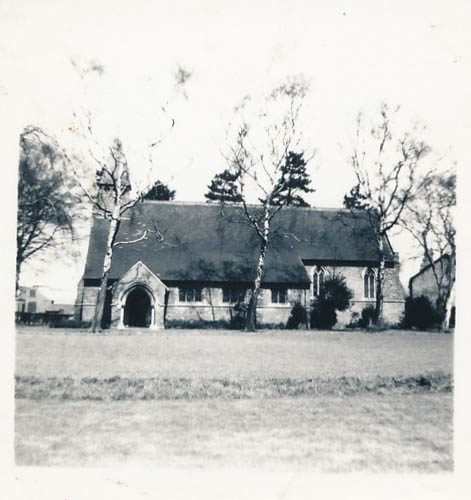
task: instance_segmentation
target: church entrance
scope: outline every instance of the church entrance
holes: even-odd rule
[[[130,327],[149,327],[151,323],[151,303],[149,295],[143,288],[137,287],[128,294],[124,310],[124,325]]]

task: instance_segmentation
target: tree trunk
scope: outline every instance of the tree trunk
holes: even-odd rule
[[[376,318],[375,325],[380,328],[384,325],[383,315],[384,293],[385,265],[384,240],[381,235],[378,244],[379,256],[380,260],[376,283],[377,283],[376,298],[376,307],[375,314]]]
[[[92,322],[90,330],[93,334],[100,330],[104,311],[109,271],[112,263],[113,247],[120,224],[120,216],[119,212],[120,208],[117,204],[113,211],[113,215],[110,222],[109,232],[107,242],[106,252],[103,265],[103,272],[99,291],[95,308],[94,316]]]
[[[245,331],[252,332],[256,331],[256,310],[258,298],[260,292],[261,282],[263,275],[263,271],[266,252],[267,246],[267,240],[262,240],[256,274],[256,278],[254,282],[254,288],[252,292],[247,313],[246,323],[245,327]]]
[[[259,293],[260,288],[259,286],[253,290],[250,299],[247,313],[245,329],[246,332],[256,332],[256,310]]]
[[[16,265],[16,280],[15,295],[17,295],[19,290],[19,284],[21,268],[21,258],[20,260],[17,256]]]
[[[246,320],[245,331],[250,332],[256,331],[256,309],[263,275],[265,258],[268,245],[270,214],[270,206],[265,205],[263,236],[261,239],[261,244],[254,286],[249,303]]]
[[[444,299],[444,313],[441,328],[442,331],[446,331],[449,327],[452,305],[455,293],[455,261],[454,257],[451,257],[450,262],[450,275],[449,284],[446,295]]]

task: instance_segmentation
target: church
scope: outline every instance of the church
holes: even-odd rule
[[[254,229],[249,225],[241,204],[170,202],[146,200],[137,204],[123,217],[115,243],[106,299],[104,321],[106,326],[119,329],[133,327],[164,329],[167,322],[174,320],[197,321],[231,320],[236,303],[248,302],[257,264],[260,241]],[[327,209],[304,207],[283,207],[272,220],[261,291],[257,305],[257,324],[286,324],[294,303],[298,302],[307,308],[320,291],[325,277],[334,274],[341,275],[354,294],[349,309],[338,314],[337,327],[345,326],[358,317],[365,306],[376,303],[375,279],[379,263],[372,227],[364,217],[345,209]],[[92,223],[85,269],[78,286],[75,313],[77,319],[91,322],[99,288],[110,220],[95,215]],[[399,279],[399,259],[389,242],[385,241],[387,255],[384,290],[384,320],[390,324],[399,323],[404,310],[405,294]]]

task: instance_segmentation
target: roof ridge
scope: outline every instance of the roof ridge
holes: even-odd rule
[[[182,206],[196,206],[217,207],[221,203],[217,202],[191,201],[183,200],[143,200],[143,204],[160,204]],[[317,211],[334,211],[351,212],[351,209],[343,207],[330,207],[308,206],[307,207],[301,206],[286,206],[282,209],[291,209]],[[237,203],[232,202],[225,204],[225,207],[243,207],[243,203]],[[261,207],[261,204],[250,203],[246,205],[249,207]]]

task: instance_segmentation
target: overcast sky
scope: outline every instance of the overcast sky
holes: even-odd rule
[[[411,123],[417,121],[427,125],[426,139],[437,154],[444,154],[449,165],[459,158],[460,150],[470,127],[469,71],[470,67],[469,2],[385,1],[182,1],[0,1],[0,112],[9,118],[8,135],[16,138],[24,124],[39,124],[69,147],[76,143],[69,130],[76,124],[72,113],[86,107],[95,113],[103,134],[120,135],[131,150],[140,151],[152,136],[165,130],[166,123],[160,107],[164,104],[177,123],[162,145],[157,160],[158,176],[177,191],[177,200],[204,201],[203,196],[212,177],[226,167],[221,152],[232,108],[246,95],[261,96],[290,75],[303,75],[311,84],[303,111],[303,131],[306,144],[318,152],[309,167],[315,193],[308,198],[313,206],[341,207],[343,195],[354,185],[348,158],[356,113],[374,110],[382,101],[401,106],[403,119]],[[73,264],[54,261],[54,273],[49,262],[24,266],[23,284],[44,286],[44,293],[58,302],[73,302],[84,264],[83,256]],[[418,262],[409,260],[413,253],[407,240],[399,236],[393,239],[393,245],[403,258],[402,282],[416,270]],[[173,75],[179,65],[192,72],[183,94],[176,91]],[[104,73],[90,72],[81,78],[70,60],[86,68],[92,61],[102,66]],[[138,171],[142,166],[136,156],[132,168]]]

